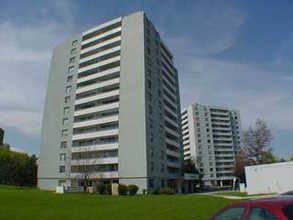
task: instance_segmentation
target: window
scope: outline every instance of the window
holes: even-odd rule
[[[60,173],[64,173],[65,171],[65,166],[59,166],[59,171]]]
[[[149,138],[152,143],[153,141],[153,134],[151,133],[149,133]]]
[[[65,99],[65,103],[69,103],[70,99],[70,96],[66,96]]]
[[[165,166],[162,162],[161,167],[161,172],[165,172]]]
[[[62,124],[64,125],[68,125],[69,121],[69,119],[68,118],[64,118]]]
[[[61,186],[66,186],[66,180],[58,180],[58,185]]]
[[[205,130],[208,132],[211,130],[207,129]]]
[[[161,135],[163,132],[163,126],[161,125],[159,125],[159,130]]]
[[[153,109],[152,106],[149,105],[149,114],[152,114],[153,113]]]
[[[66,88],[66,92],[68,95],[71,91],[72,87],[71,86],[67,86]]]
[[[153,120],[151,119],[149,119],[149,127],[152,128],[153,128]]]
[[[154,162],[151,162],[150,166],[150,170],[153,171],[154,171]]]
[[[150,156],[154,156],[154,148],[152,147],[150,147]]]
[[[75,67],[71,66],[68,68],[68,74],[73,74],[74,68]]]
[[[60,156],[60,161],[65,161],[66,159],[66,153],[61,153]]]
[[[154,180],[153,179],[149,179],[149,187],[152,188],[154,187]]]
[[[210,126],[209,125],[209,123],[206,123],[206,127]]]
[[[75,57],[71,57],[73,58],[70,58],[69,63],[72,64],[75,62]]]
[[[147,44],[150,44],[150,40],[148,36],[147,39]]]
[[[72,45],[73,47],[77,46],[78,41],[77,40],[73,40],[75,41],[72,41]]]
[[[75,48],[71,49],[70,55],[71,54],[72,55],[76,54],[76,48]]]
[[[148,46],[147,51],[148,55],[151,55],[151,51],[149,47]]]
[[[161,187],[165,187],[165,180],[161,180]]]
[[[263,208],[252,208],[250,211],[247,219],[250,220],[277,220],[277,216],[276,218],[272,213],[267,210]]]
[[[62,141],[61,144],[61,148],[66,148],[67,146],[67,142],[66,141]]]
[[[199,114],[199,112],[196,111],[195,114],[197,117]]]
[[[69,114],[69,110],[70,108],[69,107],[65,107],[63,111],[64,115],[65,115]]]
[[[73,78],[73,76],[68,76],[67,79],[67,83],[71,82]]]
[[[149,79],[148,81],[148,88],[151,89],[152,87],[152,83]]]
[[[67,137],[68,135],[67,130],[62,130],[61,135],[61,137]]]
[[[162,149],[161,151],[161,159],[164,159],[165,155],[164,151]]]
[[[201,134],[196,135],[200,138],[201,136]]]
[[[152,95],[149,91],[148,95],[148,99],[151,103],[152,99]]]
[[[214,219],[215,220],[225,220],[230,219],[237,220],[241,220],[244,213],[245,209],[244,207],[231,207],[233,208],[229,208],[223,211],[217,215]]]

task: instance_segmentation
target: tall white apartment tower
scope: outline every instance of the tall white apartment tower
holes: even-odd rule
[[[181,114],[183,138],[184,160],[192,160],[203,175],[203,180],[206,185],[212,185],[216,186],[227,185],[231,185],[234,178],[234,174],[235,152],[241,147],[241,124],[239,111],[221,107],[204,106],[196,103],[183,110]]]
[[[78,37],[60,44],[54,49],[49,77],[43,121],[39,163],[38,186],[43,189],[53,189],[58,185],[79,186],[85,168],[91,172],[91,181],[108,183],[115,182],[138,185],[140,189],[157,188],[175,185],[176,178],[180,176],[180,169],[182,156],[180,122],[180,105],[177,70],[174,66],[172,54],[162,41],[158,32],[142,11],[133,14],[115,19],[85,31]]]

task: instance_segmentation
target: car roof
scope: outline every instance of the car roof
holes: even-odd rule
[[[291,204],[292,206],[293,204],[293,196],[275,196],[277,197],[272,197],[259,199],[249,200],[236,203],[232,204],[232,206],[245,205],[255,205],[266,206],[266,205],[278,207],[284,207]]]

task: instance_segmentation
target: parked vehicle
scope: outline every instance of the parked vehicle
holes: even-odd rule
[[[280,194],[281,195],[293,195],[293,189],[292,191],[288,191]]]
[[[250,201],[239,202],[229,205],[214,215],[210,220],[293,220],[293,196],[279,196],[277,197],[267,198],[263,199],[249,200]]]

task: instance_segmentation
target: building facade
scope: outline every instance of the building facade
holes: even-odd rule
[[[173,63],[173,56],[162,41],[158,32],[143,12],[137,12],[133,14],[115,19],[83,32],[81,36],[58,45],[54,50],[49,77],[43,120],[39,165],[38,182],[39,187],[43,189],[54,189],[56,185],[79,186],[84,175],[89,175],[92,183],[102,182],[106,183],[117,182],[124,184],[137,184],[140,189],[159,188],[173,185],[180,172],[182,157],[180,118],[180,106],[178,80],[178,75]]]
[[[4,131],[1,127],[0,129],[0,146],[3,145],[4,141]]]
[[[218,186],[227,185],[231,185],[231,181],[235,178],[234,173],[235,153],[241,146],[241,124],[239,111],[221,107],[204,106],[196,103],[183,110],[181,113],[183,141],[184,160],[192,160],[203,175],[203,180],[206,185]]]

